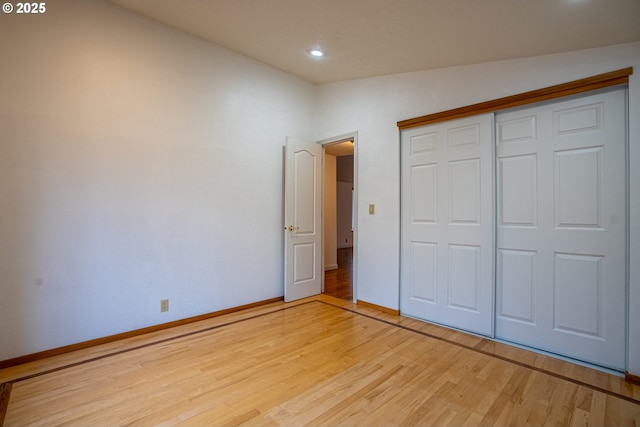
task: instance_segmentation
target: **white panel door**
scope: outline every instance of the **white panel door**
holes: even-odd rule
[[[291,301],[319,294],[322,286],[322,269],[321,258],[322,254],[321,209],[322,149],[320,144],[312,143],[288,138],[285,150],[285,192],[284,196],[285,208],[284,216],[285,220],[284,235],[284,259],[285,301]]]
[[[473,117],[406,130],[401,133],[402,175],[401,310],[403,314],[486,335],[492,335],[493,311],[493,230],[492,115],[482,115]]]
[[[626,265],[625,93],[622,89],[496,115],[497,172],[496,337],[617,369],[625,368]]]

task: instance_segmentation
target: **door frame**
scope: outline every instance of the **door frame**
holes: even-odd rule
[[[358,131],[351,132],[328,138],[317,141],[318,144],[322,145],[323,150],[322,167],[322,175],[321,179],[322,185],[321,197],[323,225],[325,214],[324,210],[325,206],[324,194],[325,162],[325,146],[348,141],[353,141],[354,146],[353,161],[354,166],[353,199],[353,216],[354,220],[353,241],[353,268],[352,283],[353,303],[357,303],[357,253],[358,231],[358,140]],[[323,230],[322,241],[322,246],[323,256],[322,263],[324,266],[324,232]],[[321,289],[323,293],[325,286],[323,274],[322,279],[322,285]]]

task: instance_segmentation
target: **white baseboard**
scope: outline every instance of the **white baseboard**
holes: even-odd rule
[[[338,269],[338,264],[331,264],[333,265],[328,265],[324,267],[325,272],[326,271]]]

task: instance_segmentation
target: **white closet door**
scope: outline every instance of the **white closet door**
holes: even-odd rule
[[[493,318],[493,258],[492,181],[492,115],[482,115],[403,131],[401,135],[402,175],[401,310],[403,314],[482,334],[491,335]]]
[[[619,90],[496,115],[497,173],[497,260],[496,337],[617,369],[625,368],[626,262],[625,91]]]

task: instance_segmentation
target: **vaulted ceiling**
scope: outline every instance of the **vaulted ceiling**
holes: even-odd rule
[[[110,2],[315,83],[322,83],[530,56],[640,41],[640,0],[109,0]],[[322,48],[326,54],[323,58],[314,58],[307,54],[311,48]]]

